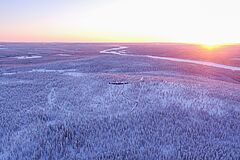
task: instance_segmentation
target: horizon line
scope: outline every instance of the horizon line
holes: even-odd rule
[[[97,42],[91,41],[84,41],[86,42],[80,41],[0,41],[0,43],[57,43],[62,44],[60,43],[71,44],[81,44],[79,43],[86,44],[102,44],[106,43],[111,44],[154,44],[152,43],[161,44],[177,44],[194,45],[208,45],[206,44],[199,43],[193,42],[167,42],[153,41],[149,41],[143,42],[145,41],[139,42],[140,41],[133,42],[135,41],[124,42],[118,41],[120,42],[108,41],[95,41]],[[237,43],[226,43],[214,44],[216,45],[220,45],[224,46],[231,45],[240,45],[240,42],[235,42]]]

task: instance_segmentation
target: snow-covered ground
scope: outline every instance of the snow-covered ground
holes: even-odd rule
[[[65,57],[72,56],[69,54],[58,54],[56,55]]]
[[[177,62],[190,63],[199,65],[203,65],[211,67],[215,67],[218,68],[231,70],[236,71],[240,71],[240,67],[229,66],[227,65],[219,64],[211,62],[201,61],[186,59],[175,58],[165,57],[156,56],[148,55],[141,55],[131,54],[127,54],[124,52],[120,52],[124,49],[129,48],[127,47],[121,46],[117,48],[112,48],[101,51],[100,52],[100,53],[111,54],[119,55],[124,56],[132,56],[143,57],[156,59],[172,61]]]
[[[240,159],[240,115],[240,82],[234,77],[240,72],[218,67],[212,67],[216,70],[207,70],[202,64],[188,67],[189,63],[152,58],[141,56],[128,55],[128,48],[122,48],[114,47],[115,49],[102,50],[100,54],[72,60],[57,61],[22,67],[0,67],[0,159],[114,159],[219,159]],[[195,72],[194,67],[200,70],[208,71],[206,74]],[[128,56],[118,56],[123,54]]]
[[[232,60],[236,60],[240,61],[240,58],[232,58]]]
[[[42,56],[36,55],[29,55],[25,56],[21,56],[13,57],[14,58],[22,60],[23,59],[35,59],[42,58]]]
[[[6,49],[4,45],[0,45],[0,50],[6,50],[7,48]]]

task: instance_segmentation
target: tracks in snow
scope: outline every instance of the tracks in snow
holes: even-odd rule
[[[54,108],[56,99],[56,95],[55,88],[52,88],[50,92],[47,97],[47,101],[50,107],[53,108]]]
[[[143,87],[142,83],[144,79],[144,77],[141,77],[140,81],[139,84],[140,82],[140,87],[138,95],[134,106],[131,110],[131,112],[135,110],[135,109],[139,104],[140,98],[142,94]]]

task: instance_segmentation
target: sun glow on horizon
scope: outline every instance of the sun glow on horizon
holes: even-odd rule
[[[35,12],[25,8],[20,8],[13,10],[10,9],[12,3],[8,2],[9,9],[3,12],[0,4],[0,17],[5,16],[0,27],[0,41],[64,41],[69,42],[73,41],[88,42],[165,42],[202,44],[204,46],[210,46],[207,48],[214,48],[222,44],[240,43],[240,31],[239,33],[240,23],[239,18],[240,12],[239,8],[240,4],[240,0],[180,0],[113,0],[105,0],[101,3],[93,2],[83,9],[82,2],[70,0],[66,2],[53,0],[58,4],[52,4],[52,8],[43,11],[49,4],[48,0],[43,0],[37,3],[46,3],[44,9],[37,6],[39,5],[29,1],[30,5],[36,6]],[[8,0],[12,2],[17,0]]]
[[[225,45],[223,44],[201,44],[200,46],[205,49],[208,50],[214,50],[222,47],[223,46]]]

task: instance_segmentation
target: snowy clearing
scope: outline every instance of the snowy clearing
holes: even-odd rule
[[[58,54],[56,55],[65,57],[72,56],[69,54]]]
[[[12,57],[20,60],[27,59],[35,59],[42,58],[42,56],[34,55],[30,56],[22,56]]]

